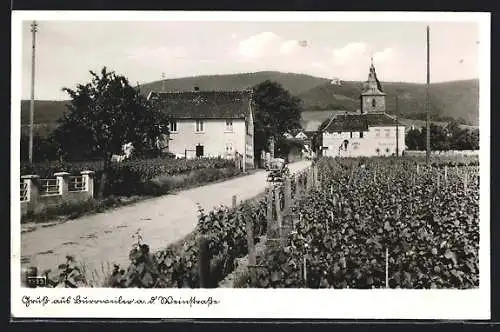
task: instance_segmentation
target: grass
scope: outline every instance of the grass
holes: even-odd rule
[[[42,212],[37,214],[29,213],[21,217],[21,223],[42,223],[57,220],[62,221],[74,219],[81,217],[90,213],[100,213],[110,209],[134,203],[145,198],[141,197],[134,197],[128,198],[111,196],[101,200],[91,198],[87,200],[79,202],[63,202],[57,205],[47,207]]]
[[[110,280],[113,271],[113,267],[111,263],[107,262],[101,262],[100,268],[91,268],[87,265],[86,261],[83,260],[79,262],[79,268],[81,272],[85,279],[86,287],[90,287],[94,288],[99,287],[107,287],[105,288],[111,287]]]

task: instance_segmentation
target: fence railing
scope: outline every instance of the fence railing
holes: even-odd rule
[[[82,176],[70,176],[68,180],[68,191],[71,192],[76,192],[85,191],[86,189],[86,185],[85,178]]]
[[[39,213],[49,206],[55,206],[63,202],[74,202],[85,200],[93,197],[94,187],[94,171],[86,170],[81,172],[81,176],[77,175],[72,176],[66,172],[59,172],[53,174],[55,178],[40,179],[38,175],[21,175],[20,193],[21,213],[24,215],[30,212],[35,213]]]
[[[40,179],[40,196],[59,195],[61,194],[59,188],[59,182],[57,178],[53,179]]]
[[[20,188],[20,198],[21,202],[28,201],[28,184],[22,180],[21,179]]]

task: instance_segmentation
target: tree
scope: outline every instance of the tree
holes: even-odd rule
[[[159,108],[140,94],[139,88],[131,87],[126,76],[118,75],[113,71],[108,71],[105,66],[101,71],[100,75],[90,70],[92,77],[91,82],[84,84],[78,84],[76,89],[62,88],[71,98],[71,102],[68,106],[68,110],[59,121],[59,125],[53,134],[53,138],[58,144],[65,158],[73,159],[79,157],[104,159],[104,165],[99,190],[99,198],[103,195],[106,184],[106,179],[111,163],[112,154],[122,154],[122,148],[125,143],[131,142],[136,150],[144,153],[148,151],[158,151],[156,140],[163,135],[168,135],[168,118]]]
[[[421,134],[420,130],[416,129],[410,129],[406,135],[405,143],[407,146],[409,150],[418,150],[422,149],[421,144]]]
[[[36,162],[45,161],[49,161],[57,159],[57,146],[55,142],[49,138],[43,136],[38,133],[35,133],[33,139],[33,160]],[[26,162],[29,160],[28,150],[29,148],[29,136],[21,133],[20,147],[20,151],[21,161]]]
[[[452,139],[452,143],[453,149],[460,150],[479,150],[479,130],[477,129],[473,131],[466,129],[461,129]]]
[[[268,150],[268,143],[271,138],[275,139],[276,147],[283,146],[283,134],[287,131],[300,128],[301,113],[302,109],[300,103],[300,99],[293,96],[278,83],[267,80],[253,87],[254,93],[254,100],[256,106],[254,124],[254,156],[260,156],[260,150]]]

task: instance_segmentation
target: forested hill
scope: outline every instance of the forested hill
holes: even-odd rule
[[[173,79],[152,82],[140,85],[141,92],[147,94],[151,91],[161,91],[163,87],[168,91],[191,91],[196,85],[201,90],[235,90],[246,89],[266,80],[277,81],[294,95],[302,99],[304,110],[315,110],[339,109],[354,111],[359,108],[359,96],[363,81],[345,81],[340,85],[331,84],[330,79],[301,74],[267,71],[263,72],[222,75],[199,76]],[[463,118],[473,125],[479,125],[479,80],[475,79],[432,84],[430,89],[432,113],[441,117]],[[420,118],[425,114],[426,90],[425,84],[394,82],[382,82],[383,89],[387,96],[387,111],[395,114],[396,104],[396,94],[399,98],[399,109],[401,117]],[[47,125],[52,125],[61,116],[65,109],[66,101],[53,101],[41,100],[36,102],[35,123]],[[21,104],[21,120],[23,124],[29,123],[29,101],[25,100]]]

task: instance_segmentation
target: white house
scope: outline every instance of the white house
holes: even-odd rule
[[[148,99],[159,101],[160,107],[171,116],[170,127],[170,136],[165,139],[165,147],[169,152],[189,158],[198,157],[215,157],[234,158],[237,153],[244,157],[246,168],[254,168],[253,143],[254,128],[253,121],[253,98],[251,90],[237,91],[196,91],[185,92],[150,92]]]
[[[399,122],[392,116],[385,113],[385,100],[386,96],[378,79],[372,62],[369,73],[368,80],[364,83],[362,92],[360,98],[361,108],[359,113],[346,113],[342,115],[334,115],[325,125],[322,132],[322,153],[326,156],[343,156],[347,157],[370,156],[389,156],[397,153],[400,154],[405,150],[405,126]]]

